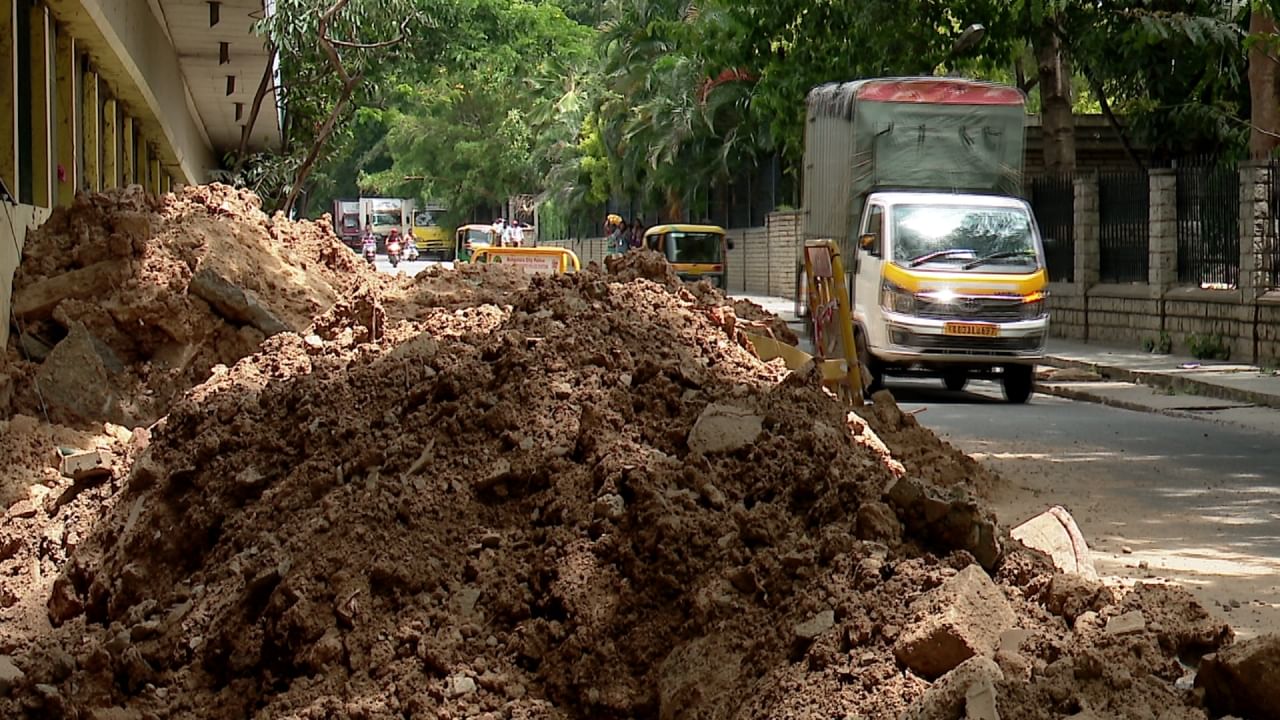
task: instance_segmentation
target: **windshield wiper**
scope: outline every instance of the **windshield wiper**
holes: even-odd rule
[[[1023,249],[1025,250],[1004,251],[988,255],[977,259],[963,265],[962,268],[966,270],[975,268],[990,261],[1000,259],[1027,256],[1036,256],[1035,251]]]
[[[929,253],[910,260],[910,267],[916,267],[932,260],[953,255],[962,254],[973,254],[972,249],[952,248]]]

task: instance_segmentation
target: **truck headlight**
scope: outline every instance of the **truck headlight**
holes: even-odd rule
[[[1021,318],[1024,320],[1032,320],[1042,318],[1047,312],[1045,294],[1042,292],[1037,292],[1025,297],[1021,309]]]
[[[916,312],[916,299],[914,294],[895,284],[887,281],[882,284],[881,304],[883,309],[892,312],[911,315]]]

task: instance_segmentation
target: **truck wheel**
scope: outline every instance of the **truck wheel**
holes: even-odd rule
[[[1028,364],[1006,365],[1002,373],[1002,385],[1004,396],[1009,403],[1022,404],[1027,403],[1033,393],[1034,385],[1034,366]]]
[[[943,372],[943,382],[947,390],[954,392],[960,392],[966,387],[968,380],[968,372],[963,369],[948,369]]]

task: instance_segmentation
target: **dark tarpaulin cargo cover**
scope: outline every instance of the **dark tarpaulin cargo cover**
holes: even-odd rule
[[[849,240],[856,229],[865,195],[876,190],[920,190],[1018,195],[1024,159],[1025,97],[1017,88],[991,83],[953,78],[924,77],[873,79],[827,84],[814,88],[808,95],[805,146],[804,205],[807,237]]]

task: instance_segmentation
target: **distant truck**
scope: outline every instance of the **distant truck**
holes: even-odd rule
[[[335,232],[344,243],[353,248],[358,248],[361,242],[360,238],[363,225],[361,218],[360,204],[359,200],[335,200],[332,216]]]
[[[887,374],[926,374],[941,377],[949,390],[961,391],[972,376],[999,379],[1008,402],[1025,403],[1032,394],[1034,364],[1043,357],[1049,326],[1046,297],[1048,282],[1041,237],[1030,207],[1019,196],[1024,153],[1025,95],[1013,87],[954,78],[885,78],[822,85],[808,94],[805,143],[804,224],[806,239],[836,241],[846,259],[848,291],[853,295],[855,341],[874,390]]]

